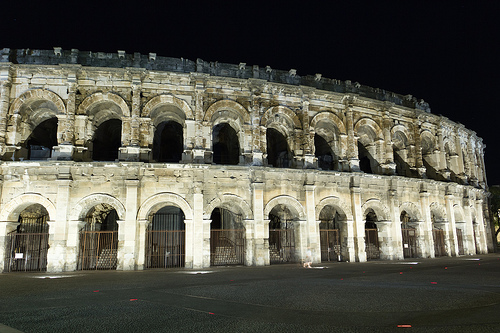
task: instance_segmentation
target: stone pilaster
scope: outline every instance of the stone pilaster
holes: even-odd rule
[[[58,190],[56,199],[57,215],[53,217],[54,220],[49,222],[49,246],[47,257],[47,272],[54,272],[63,271],[67,270],[67,262],[69,266],[73,266],[74,259],[77,254],[77,247],[68,247],[67,243],[68,231],[68,224],[67,220],[70,194],[70,188],[71,180],[67,179],[57,179],[57,188]]]
[[[2,66],[0,69],[0,152],[4,153],[3,152],[4,147],[6,142],[7,118],[9,107],[10,105],[9,100],[11,84],[10,79],[9,69]]]
[[[454,195],[450,193],[445,195],[445,201],[446,209],[448,217],[448,223],[443,226],[447,228],[445,232],[445,244],[448,250],[447,252],[448,256],[458,256],[459,251],[458,248],[458,243],[456,231],[456,227],[454,209],[453,205],[454,199]]]
[[[308,234],[307,244],[307,248],[311,249],[312,259],[311,257],[313,263],[321,263],[321,252],[319,232],[319,225],[316,220],[315,199],[315,185],[305,185],[306,213],[306,221],[304,231],[307,236]]]
[[[367,256],[365,246],[365,219],[361,210],[362,203],[361,202],[361,193],[359,177],[355,176],[351,178],[350,190],[351,194],[351,203],[353,214],[353,226],[354,244],[356,260],[360,262],[364,262],[367,261]]]
[[[145,269],[145,261],[146,235],[146,231],[150,221],[146,220],[137,220],[137,235],[135,252],[136,254],[136,269],[141,270]]]
[[[346,105],[346,112],[347,148],[347,155],[349,166],[349,171],[356,172],[360,172],[359,165],[359,159],[358,154],[357,141],[354,135],[353,114],[352,108]]]
[[[254,219],[254,247],[253,251],[254,255],[253,265],[258,266],[270,265],[269,248],[269,220],[266,220],[264,216],[264,184],[260,182],[257,182],[252,184],[253,205]]]
[[[429,200],[429,193],[423,187],[420,193],[420,203],[422,214],[423,222],[417,224],[417,246],[420,250],[420,256],[424,258],[430,257],[434,258],[435,255],[432,228],[433,228]]]
[[[127,207],[125,214],[125,220],[117,221],[119,225],[118,240],[118,261],[117,270],[134,270],[136,266],[136,246],[137,223],[136,216],[138,208],[138,188],[140,181],[138,180],[133,179],[129,180],[125,180],[126,192],[126,202],[125,207]]]

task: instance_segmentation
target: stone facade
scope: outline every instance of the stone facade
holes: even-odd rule
[[[185,267],[198,268],[211,266],[211,223],[216,209],[233,213],[244,226],[244,265],[269,265],[273,254],[270,248],[270,221],[278,217],[293,229],[293,261],[312,259],[316,263],[322,260],[320,223],[329,220],[335,221],[340,237],[340,259],[347,261],[366,261],[369,256],[365,230],[372,221],[377,230],[379,258],[403,260],[408,243],[402,236],[402,229],[412,228],[416,236],[413,257],[434,257],[437,253],[433,230],[442,230],[445,255],[487,253],[493,246],[487,211],[487,198],[482,139],[462,125],[431,113],[428,104],[411,96],[403,96],[353,83],[323,78],[320,74],[300,78],[295,70],[283,71],[253,66],[212,63],[124,53],[108,54],[54,49],[54,51],[2,49],[0,63],[0,151],[3,161],[1,165],[0,236],[0,269],[7,270],[14,246],[8,249],[9,235],[16,231],[26,209],[42,206],[48,221],[49,234],[46,270],[53,271],[76,271],[81,253],[81,231],[96,211],[109,209],[116,212],[118,229],[117,270],[144,269],[148,247],[146,235],[152,216],[164,207],[177,207],[183,212],[185,228]]]

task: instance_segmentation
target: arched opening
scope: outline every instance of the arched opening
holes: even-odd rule
[[[295,232],[295,223],[296,217],[294,217],[289,209],[285,205],[279,204],[273,208],[269,214],[269,240],[270,262],[272,264],[295,262],[298,260],[298,256],[296,252],[295,241],[296,237]]]
[[[27,156],[29,160],[45,160],[50,159],[53,147],[58,145],[57,138],[57,132],[58,120],[55,116],[42,122],[37,126],[35,128],[26,142]]]
[[[369,209],[366,214],[365,225],[365,248],[367,259],[380,259],[380,250],[378,236],[378,231],[376,223],[378,221],[376,213],[371,209]]]
[[[6,238],[6,249],[7,257],[5,271],[46,271],[47,265],[47,258],[49,233],[49,226],[47,222],[49,216],[47,210],[41,204],[34,204],[29,206],[20,213],[18,218],[19,224],[16,230],[8,234]]]
[[[243,265],[245,258],[245,229],[242,220],[241,214],[237,214],[227,209],[221,208],[219,207],[214,209],[211,214],[210,253],[211,266],[232,265]]]
[[[318,161],[318,167],[323,170],[338,170],[338,162],[330,146],[326,140],[321,136],[316,133],[314,137],[315,151],[315,155]]]
[[[236,132],[229,124],[225,123],[217,124],[213,129],[212,135],[213,149],[213,163],[217,164],[234,165],[239,164],[239,154],[240,150],[238,137]]]
[[[407,162],[408,158],[408,150],[407,148],[408,144],[408,140],[405,134],[399,130],[394,133],[392,137],[393,147],[393,158],[396,165],[396,175],[403,176],[411,177],[412,175],[409,163]]]
[[[161,268],[184,267],[185,263],[185,217],[183,212],[180,208],[173,206],[166,206],[148,216],[149,224],[146,233],[146,268]]]
[[[403,250],[404,258],[417,258],[417,237],[416,230],[411,223],[411,217],[406,211],[402,211],[400,216],[402,236],[403,246]]]
[[[121,138],[122,124],[121,120],[117,119],[111,119],[102,123],[95,131],[94,136],[92,147],[92,159],[95,161],[114,161],[118,159],[119,148],[121,147]]]
[[[433,237],[435,257],[446,256],[447,254],[445,244],[445,237],[443,228],[444,224],[443,223],[435,213],[431,211],[431,219],[433,227]]]
[[[272,128],[268,128],[266,132],[267,150],[267,159],[269,165],[278,168],[288,168],[292,166],[292,155],[289,149],[288,144],[284,136],[278,131]]]
[[[157,162],[161,162],[178,163],[182,158],[182,154],[184,150],[183,131],[182,125],[174,121],[163,121],[157,127],[154,135],[153,144],[153,159]]]
[[[80,232],[80,244],[77,270],[105,270],[116,269],[117,265],[118,235],[118,215],[115,209],[109,204],[102,203],[94,206],[87,214],[85,219],[86,224]]]
[[[371,165],[371,157],[368,151],[364,145],[360,142],[358,140],[358,150],[359,166],[361,171],[363,172],[372,174],[373,172]]]
[[[320,235],[321,261],[342,261],[343,253],[341,242],[341,218],[339,214],[333,206],[325,206],[321,211],[319,215],[320,225],[319,223]]]

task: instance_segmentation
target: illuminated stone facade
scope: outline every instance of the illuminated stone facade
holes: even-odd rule
[[[212,264],[211,225],[215,210],[231,213],[244,228],[244,265],[269,265],[278,254],[270,250],[270,223],[276,220],[294,231],[290,257],[284,262],[322,261],[322,249],[336,253],[335,260],[366,261],[375,245],[378,258],[395,260],[411,257],[433,257],[437,255],[435,229],[444,237],[440,255],[452,256],[485,253],[492,249],[491,229],[485,216],[487,199],[482,139],[462,125],[431,113],[428,105],[423,101],[346,81],[330,80],[319,75],[300,77],[295,70],[282,71],[243,64],[233,65],[125,53],[105,54],[55,48],[51,51],[2,49],[0,57],[0,150],[3,161],[1,165],[0,238],[0,268],[8,272],[18,250],[9,238],[18,228],[22,215],[36,207],[46,216],[49,235],[46,267],[47,271],[70,271],[78,269],[82,248],[81,231],[97,212],[115,210],[117,218],[117,270],[144,269],[148,244],[146,234],[153,215],[164,207],[175,207],[182,211],[185,228],[185,249],[183,266],[190,268],[208,267]],[[333,246],[322,244],[321,229],[337,229],[338,240]],[[378,243],[367,244],[367,220],[376,230]],[[402,229],[412,231],[413,241],[406,240]],[[412,247],[414,251],[406,256],[405,250]],[[322,227],[330,222],[334,227]]]

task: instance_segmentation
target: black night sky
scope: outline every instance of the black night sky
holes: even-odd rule
[[[58,6],[50,2],[38,2],[32,5],[22,1],[2,5],[0,47],[42,49],[60,46],[64,49],[76,48],[82,51],[109,52],[124,50],[128,53],[139,52],[143,54],[155,52],[160,56],[180,57],[238,64],[243,61],[249,65],[270,66],[276,69],[297,69],[297,75],[313,75],[320,72],[325,77],[356,82],[406,95],[410,94],[429,103],[433,114],[441,114],[477,132],[487,146],[485,153],[488,185],[500,184],[500,173],[497,166],[500,161],[500,146],[496,135],[500,130],[500,105],[497,101],[499,91],[500,4],[496,1],[298,1],[269,1],[265,2],[255,1],[140,1],[131,2],[121,1],[114,4],[82,2],[72,6],[68,0]]]

